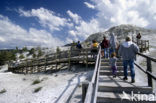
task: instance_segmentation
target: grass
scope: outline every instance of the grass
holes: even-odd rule
[[[43,87],[39,87],[35,89],[34,92],[35,93],[39,92],[42,88]]]
[[[41,80],[37,79],[34,81],[33,81],[32,85],[38,84],[41,83]]]
[[[2,89],[0,92],[0,94],[2,94],[6,92],[6,89]]]

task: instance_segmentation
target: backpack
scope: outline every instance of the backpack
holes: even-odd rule
[[[81,44],[77,44],[77,48],[81,49],[82,48]]]
[[[98,43],[93,43],[92,46],[94,48],[98,48]]]

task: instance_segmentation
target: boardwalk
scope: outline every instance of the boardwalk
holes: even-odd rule
[[[21,63],[15,66],[9,65],[9,71],[11,71],[15,73],[24,73],[26,74],[42,72],[50,71],[54,71],[59,70],[65,68],[66,68],[70,69],[72,64],[85,64],[87,69],[89,64],[91,64],[95,63],[95,57],[94,59],[91,52],[91,48],[87,48],[83,49],[76,49],[72,50],[72,49],[65,51],[58,52],[51,54],[44,56],[46,57],[33,59],[28,59],[21,61]]]
[[[82,85],[83,91],[82,98],[84,102],[85,103],[126,103],[124,102],[133,103],[137,102],[144,103],[155,103],[156,101],[154,100],[155,98],[148,99],[151,98],[147,96],[153,95],[153,80],[156,80],[156,78],[152,73],[152,63],[150,62],[156,62],[156,59],[147,56],[140,53],[137,54],[147,59],[147,69],[144,69],[139,65],[135,63],[136,67],[140,70],[147,75],[147,77],[148,83],[144,83],[140,82],[142,80],[137,80],[136,83],[130,83],[130,77],[128,81],[124,81],[122,80],[123,76],[123,70],[122,59],[118,59],[117,66],[118,70],[117,71],[117,78],[112,78],[112,72],[109,65],[109,59],[107,59],[101,58],[101,50],[100,48],[96,59],[92,57],[91,49],[87,48],[89,49],[83,49],[79,50],[79,49],[60,52],[55,53],[47,56],[43,58],[32,60],[26,60],[19,65],[15,67],[10,66],[9,69],[10,71],[18,73],[32,73],[41,72],[49,70],[59,70],[59,69],[64,67],[65,66],[70,69],[70,66],[74,63],[80,64],[81,63],[86,64],[86,68],[87,68],[89,63],[95,63],[95,68],[92,79],[89,83],[90,84],[85,83]],[[147,41],[141,40],[141,44],[138,44],[141,51],[140,52],[144,51],[149,50],[149,41]],[[138,96],[134,96],[134,94],[138,94]],[[130,71],[128,73],[130,76]]]
[[[136,83],[132,83],[130,82],[131,78],[128,78],[128,81],[126,81],[122,80],[123,76],[123,72],[122,59],[119,59],[117,62],[118,71],[117,72],[117,78],[113,78],[112,76],[112,72],[109,65],[109,59],[107,59],[101,58],[101,54],[99,49],[99,53],[97,57],[96,64],[93,77],[91,82],[89,82],[88,88],[86,94],[86,96],[84,100],[84,103],[137,103],[156,103],[156,98],[154,97],[153,90],[152,79],[156,80],[156,77],[152,74],[151,61],[156,62],[156,59],[151,58],[142,54],[137,54],[144,57],[147,59],[147,69],[146,71],[140,66],[136,64],[136,65],[139,68],[136,68],[142,70],[143,72],[147,74],[148,83],[146,83],[140,82],[143,80],[137,80]],[[130,70],[129,72],[129,76],[130,74]],[[137,75],[136,73],[136,77],[137,79]]]

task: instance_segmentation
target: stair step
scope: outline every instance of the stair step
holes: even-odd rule
[[[117,93],[121,92],[120,93],[124,91],[127,93],[129,93],[133,91],[135,93],[140,93],[138,92],[143,93],[152,93],[152,88],[150,87],[145,86],[147,85],[142,84],[138,81],[135,82],[137,83],[130,83],[130,77],[128,81],[123,81],[122,78],[117,76],[118,77],[114,78],[111,76],[99,76],[99,78],[98,91],[107,92],[119,92]]]
[[[111,70],[111,67],[109,66],[101,66],[100,70]],[[117,66],[117,70],[123,70],[123,66]],[[129,70],[129,69],[128,68],[128,70]]]
[[[101,62],[101,66],[110,66],[110,63],[108,62]],[[123,63],[121,62],[117,62],[116,65],[119,66],[123,66]]]
[[[140,96],[143,96],[143,98],[145,94],[139,94],[138,96],[134,96],[134,94],[129,94],[125,92],[124,93],[120,93],[108,92],[98,92],[97,95],[97,103],[132,103],[137,102],[138,103],[139,100],[141,101],[139,103],[155,103],[155,101],[150,101],[148,100],[149,98],[147,100],[146,102],[146,98],[140,99]],[[147,96],[151,96],[149,95],[147,94]]]
[[[101,58],[101,62],[109,62],[109,59]],[[117,59],[117,62],[122,62],[122,59]]]
[[[111,69],[109,70],[102,70],[98,71],[100,72],[100,75],[112,75],[112,70]],[[122,71],[117,70],[117,76],[124,76],[124,72]],[[128,75],[130,75],[130,71],[128,71]]]

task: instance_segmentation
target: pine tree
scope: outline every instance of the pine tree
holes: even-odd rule
[[[43,54],[42,50],[40,49],[39,48],[37,57],[41,57]]]
[[[21,59],[25,58],[23,54],[22,54],[18,57]]]
[[[29,55],[31,55],[35,53],[35,49],[33,48],[31,48],[30,52],[29,50]]]

